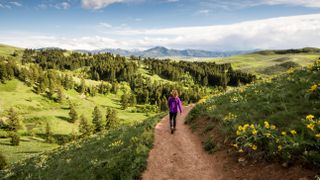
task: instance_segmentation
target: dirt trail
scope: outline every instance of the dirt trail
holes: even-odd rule
[[[244,166],[240,165],[237,161],[237,157],[232,157],[226,149],[216,152],[212,156],[203,150],[200,138],[190,130],[189,126],[185,125],[184,122],[187,115],[193,106],[190,106],[184,107],[182,115],[177,115],[177,131],[173,134],[170,133],[168,116],[164,117],[155,127],[155,141],[154,148],[150,151],[148,159],[148,165],[146,170],[143,174],[142,179],[147,180],[166,180],[170,179],[179,180],[214,180],[237,179],[255,180],[284,179],[301,180],[314,179],[316,173],[310,170],[304,169],[298,166],[294,166],[289,168],[283,168],[280,164],[274,163],[258,162],[254,164],[248,164]]]
[[[216,167],[212,161],[212,157],[203,150],[199,138],[194,134],[193,134],[188,126],[183,123],[187,115],[192,108],[192,106],[188,106],[183,109],[182,115],[177,115],[177,129],[174,134],[170,134],[168,116],[164,117],[157,125],[155,129],[155,144],[149,155],[147,169],[143,175],[143,179],[147,180],[162,179],[199,179],[203,180],[222,179],[221,174],[218,173],[220,167]]]

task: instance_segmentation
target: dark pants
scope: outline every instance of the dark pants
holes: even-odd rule
[[[170,120],[169,118],[170,123],[170,127],[174,127],[175,129],[176,125],[176,120],[177,112],[171,112],[170,111],[169,116]]]

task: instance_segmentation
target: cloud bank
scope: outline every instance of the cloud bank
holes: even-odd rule
[[[105,29],[107,35],[101,34],[83,37],[63,37],[42,35],[44,36],[21,34],[10,34],[0,33],[0,43],[4,43],[24,47],[34,48],[45,47],[59,47],[67,49],[91,49],[112,48],[143,49],[155,46],[165,46],[171,48],[183,49],[187,48],[213,50],[232,50],[269,49],[299,48],[309,46],[320,47],[320,14],[312,14],[314,15],[293,16],[243,22],[227,25],[184,27],[156,29],[146,29],[114,28],[110,25],[104,24],[111,28]]]

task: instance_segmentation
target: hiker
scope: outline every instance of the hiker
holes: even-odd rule
[[[178,91],[174,89],[173,91],[172,89],[171,95],[168,100],[168,104],[170,112],[169,114],[169,118],[171,133],[172,134],[176,128],[176,117],[179,109],[181,115],[182,111],[182,107],[180,98],[178,96]]]

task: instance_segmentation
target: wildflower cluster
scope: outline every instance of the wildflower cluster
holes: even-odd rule
[[[318,60],[314,62],[313,66],[310,67],[310,70],[313,71],[320,71],[320,60]]]
[[[311,115],[306,116],[305,120],[302,121],[304,122],[306,129],[307,127],[308,133],[312,138],[313,138],[319,141],[320,141],[320,118],[316,119],[315,116],[310,114]]]
[[[307,91],[307,95],[310,100],[319,99],[320,99],[320,83],[313,83]]]
[[[241,153],[252,154],[256,151],[264,152],[268,156],[279,156],[285,159],[290,159],[303,157],[306,149],[312,150],[316,146],[312,146],[320,143],[320,119],[316,119],[314,115],[308,115],[303,121],[305,125],[304,130],[298,131],[293,129],[285,131],[282,131],[272,124],[265,120],[263,124],[249,124],[239,125],[236,130],[236,137],[235,141],[232,145],[237,151]],[[308,137],[303,132],[308,131]]]
[[[250,153],[254,151],[261,150],[263,150],[265,145],[269,142],[270,142],[270,139],[275,139],[275,137],[277,133],[277,129],[275,125],[271,124],[267,121],[265,121],[263,125],[247,124],[237,126],[236,135],[237,136],[236,141],[233,145],[240,153],[245,152]]]

